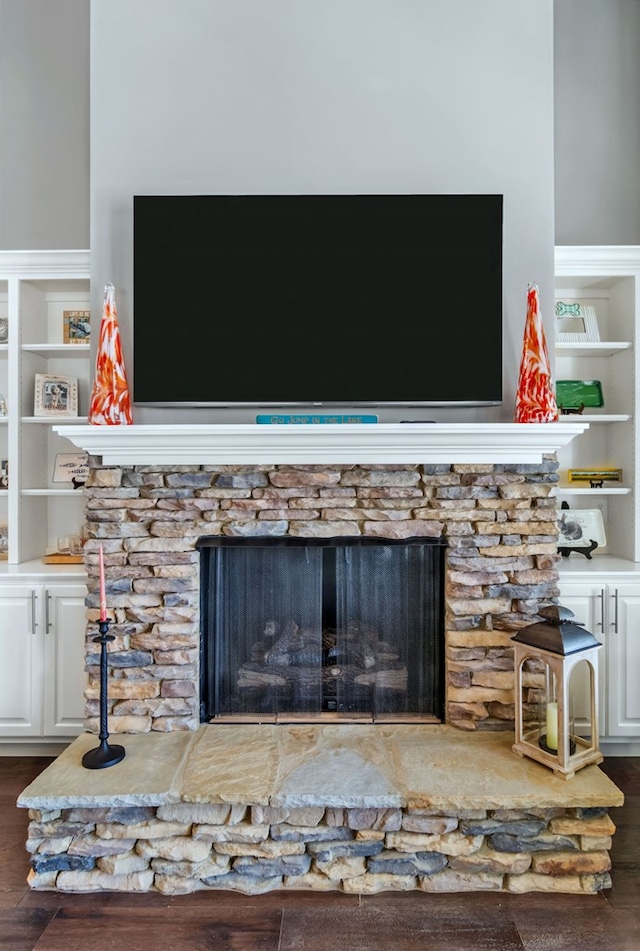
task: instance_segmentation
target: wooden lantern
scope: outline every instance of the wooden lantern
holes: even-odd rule
[[[560,605],[541,612],[545,620],[523,627],[513,638],[516,681],[515,712],[515,742],[512,748],[517,755],[530,757],[551,768],[556,775],[569,779],[575,775],[576,770],[588,764],[602,762],[604,756],[599,752],[597,677],[598,651],[602,646],[590,632],[572,619],[574,613]],[[578,735],[572,728],[571,674],[577,665],[583,661],[587,662],[589,673],[589,704],[590,714],[585,737]],[[524,683],[523,668],[527,660],[535,660],[544,665],[544,685],[540,685],[538,694],[544,714],[531,717],[532,706],[526,701],[523,689],[528,692],[532,689]]]

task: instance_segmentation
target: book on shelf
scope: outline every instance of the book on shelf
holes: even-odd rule
[[[378,415],[374,414],[280,414],[257,414],[255,423],[262,424],[301,424],[305,425],[316,424],[347,424],[378,423]]]

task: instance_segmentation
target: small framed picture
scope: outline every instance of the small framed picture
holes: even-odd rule
[[[8,459],[2,459],[0,462],[0,489],[7,489],[9,485],[9,464]]]
[[[606,539],[601,509],[562,509],[560,513],[559,528],[559,547],[576,549],[590,546],[594,541],[598,547],[606,547]]]
[[[78,417],[78,395],[77,377],[67,377],[45,374],[35,374],[34,415],[48,417]]]
[[[6,344],[8,341],[8,317],[0,317],[0,344]]]
[[[88,453],[78,452],[80,453],[60,453],[56,454],[53,475],[51,480],[55,483],[71,483],[74,488],[80,488],[87,480],[89,471],[88,460]]]
[[[575,301],[567,301],[557,300],[555,306],[555,336],[556,342],[565,343],[591,343],[600,341],[600,336],[595,308]]]
[[[90,343],[90,310],[63,310],[63,343],[68,344]]]

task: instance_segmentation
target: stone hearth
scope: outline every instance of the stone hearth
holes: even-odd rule
[[[108,770],[83,770],[82,754],[96,746],[96,736],[82,735],[20,795],[19,806],[31,809],[28,848],[32,854],[31,887],[64,891],[154,891],[176,895],[204,889],[231,889],[252,895],[279,888],[338,890],[354,894],[413,889],[434,892],[488,890],[518,893],[533,891],[592,893],[611,886],[609,851],[615,826],[607,811],[623,803],[623,795],[597,766],[587,766],[568,782],[535,762],[515,757],[510,732],[468,733],[447,726],[371,725],[223,725],[195,731],[118,736],[127,751],[123,761]]]

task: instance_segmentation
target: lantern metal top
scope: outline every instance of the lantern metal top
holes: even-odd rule
[[[573,621],[574,613],[569,609],[561,605],[553,605],[543,609],[539,613],[543,620],[521,628],[511,640],[561,655],[567,655],[597,647],[603,646],[580,622]]]

